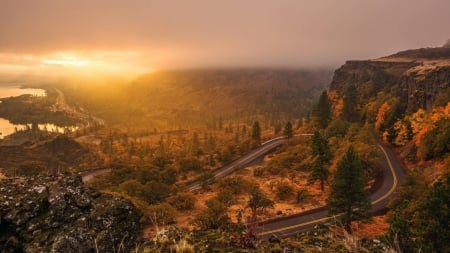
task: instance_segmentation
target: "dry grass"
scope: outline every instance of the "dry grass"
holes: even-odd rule
[[[389,228],[389,224],[387,220],[387,215],[382,215],[384,216],[377,216],[373,217],[371,221],[369,223],[355,222],[351,225],[356,229],[357,229],[360,236],[360,237],[364,238],[368,238],[372,239],[383,235],[387,232]]]
[[[281,211],[282,216],[299,213],[325,205],[328,188],[327,186],[324,193],[320,191],[320,187],[318,183],[309,187],[307,184],[307,175],[299,173],[293,182],[286,178],[279,176],[270,175],[261,177],[254,177],[253,172],[255,169],[261,167],[261,165],[256,165],[245,168],[237,173],[237,174],[242,177],[258,184],[263,192],[272,200],[276,203],[273,208],[266,209],[264,213],[258,217],[262,220],[274,218],[280,216],[279,212]],[[194,210],[187,213],[182,213],[177,219],[177,226],[191,229],[194,227],[190,223],[195,215],[206,209],[205,201],[217,195],[220,190],[216,185],[211,185],[211,191],[201,192],[196,195],[197,201]],[[295,192],[292,197],[282,201],[277,199],[274,185],[282,181],[288,183],[293,186],[296,190],[303,188],[307,189],[310,195],[309,199],[297,205]],[[228,214],[232,222],[237,222],[237,215],[239,210],[243,210],[243,222],[251,216],[251,210],[246,207],[249,198],[249,194],[244,194],[238,197],[238,203],[229,207]]]

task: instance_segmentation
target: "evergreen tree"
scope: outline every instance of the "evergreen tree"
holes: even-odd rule
[[[197,155],[198,155],[198,152],[200,148],[200,141],[198,135],[198,133],[196,132],[194,132],[192,138],[191,146],[191,150],[192,154]]]
[[[285,126],[284,129],[283,134],[285,135],[288,140],[293,137],[293,129],[292,125],[290,121],[288,121]]]
[[[330,162],[332,157],[331,152],[329,148],[328,140],[323,137],[320,133],[316,131],[313,136],[312,141],[312,156],[314,157],[314,161],[312,165],[312,172],[308,179],[308,183],[313,183],[318,180],[320,181],[321,185],[321,191],[324,191],[324,185],[327,180],[329,175],[329,171],[326,167]]]
[[[387,238],[390,243],[394,244],[402,250],[402,252],[416,252],[414,250],[417,246],[417,227],[416,222],[417,218],[417,201],[422,198],[428,187],[426,181],[425,183],[424,175],[417,171],[408,174],[405,178],[402,184],[396,191],[395,197],[389,204],[389,208],[395,212],[393,216],[389,217],[390,228],[387,234]]]
[[[313,157],[319,157],[321,161],[325,163],[329,163],[330,162],[332,158],[332,154],[329,148],[329,144],[327,139],[326,139],[317,131],[313,134],[311,145],[312,150],[311,153]]]
[[[416,172],[407,175],[404,182],[397,192],[396,197],[390,204],[390,208],[394,209],[394,215],[389,218],[390,228],[387,234],[388,240],[398,244],[399,249],[403,252],[450,252],[448,241],[450,237],[450,174],[446,174],[442,179],[438,181],[429,189],[427,184],[423,178],[423,175]]]
[[[261,129],[258,121],[255,121],[252,127],[252,139],[258,142],[258,144],[261,140]]]
[[[342,214],[342,219],[345,229],[351,234],[351,221],[355,219],[367,218],[370,214],[369,212],[371,207],[369,193],[364,190],[367,180],[363,168],[363,162],[359,157],[351,146],[341,160],[339,161],[333,183],[331,185],[331,190],[327,201],[329,214]]]
[[[309,177],[308,179],[308,183],[313,183],[318,180],[320,181],[320,185],[322,193],[324,191],[324,187],[325,183],[328,179],[329,173],[328,169],[326,168],[324,164],[320,159],[316,159],[313,163],[312,168],[312,172]]]
[[[329,101],[328,96],[326,91],[323,91],[320,97],[318,102],[315,106],[312,113],[314,119],[316,123],[319,128],[324,129],[327,127],[330,122],[332,118],[332,113],[331,106]]]
[[[342,118],[350,122],[355,122],[358,120],[359,116],[358,109],[357,111],[358,105],[358,99],[357,90],[355,85],[349,85],[346,90],[344,96],[343,101]]]
[[[447,174],[444,182],[440,180],[434,184],[432,190],[431,188],[426,197],[419,206],[419,233],[421,244],[426,252],[450,252],[450,246],[449,242],[450,236],[450,174]]]

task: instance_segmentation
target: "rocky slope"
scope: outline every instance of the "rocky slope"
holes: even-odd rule
[[[380,90],[398,97],[405,106],[407,113],[412,113],[420,109],[431,110],[434,105],[438,103],[446,102],[447,96],[450,90],[450,48],[441,47],[443,48],[429,48],[403,51],[393,55],[373,60],[359,61],[349,61],[337,70],[335,72],[330,88],[331,94],[336,93],[335,97],[343,98],[346,88],[350,85],[355,85],[357,89],[360,102],[365,103],[371,98],[376,97]]]
[[[373,127],[382,139],[401,148],[401,154],[407,161],[413,163],[408,166],[412,170],[418,169],[428,176],[431,183],[448,169],[450,165],[450,145],[450,102],[450,47],[441,47],[439,48],[426,48],[404,51],[379,59],[360,61],[349,61],[336,71],[330,86],[329,96],[334,110],[335,115],[343,119]]]
[[[139,220],[141,215],[130,202],[120,198],[100,193],[83,185],[81,177],[75,176],[56,179],[47,177],[25,178],[9,178],[0,180],[0,252],[129,252],[136,242],[140,229]]]
[[[62,135],[54,137],[55,136],[42,136],[41,140],[34,143],[28,142],[21,145],[4,145],[0,141],[0,172],[10,176],[28,176],[41,174],[55,174],[57,171],[62,172],[68,172],[72,167],[75,171],[80,167],[85,167],[90,165],[99,158],[94,153],[68,136]]]

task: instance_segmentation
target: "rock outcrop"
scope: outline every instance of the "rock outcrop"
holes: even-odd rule
[[[72,138],[65,135],[53,136],[49,135],[34,143],[25,143],[21,145],[5,145],[0,140],[0,168],[4,168],[4,174],[10,176],[35,176],[45,174],[51,175],[56,174],[56,171],[63,172],[77,172],[72,170],[78,167],[84,167],[88,166],[99,159],[96,154],[77,142]]]
[[[400,88],[405,96],[403,100],[407,103],[407,112],[412,113],[420,109],[431,110],[440,94],[446,93],[450,86],[450,66],[429,66],[422,65],[411,69],[404,74],[400,84]]]
[[[382,91],[398,96],[405,107],[407,113],[412,113],[420,109],[431,110],[438,100],[440,96],[447,96],[446,94],[450,93],[450,48],[425,48],[427,49],[408,50],[386,57],[374,60],[358,61],[348,61],[335,72],[330,88],[330,93],[336,93],[338,97],[343,97],[346,89],[349,85],[355,85],[357,89],[360,101],[364,103],[377,96],[378,92]]]
[[[79,176],[69,176],[64,178],[56,179],[47,177],[25,178],[9,178],[0,180],[0,252],[128,252],[134,246],[140,231],[140,213],[130,202],[120,198],[105,194],[84,186]]]

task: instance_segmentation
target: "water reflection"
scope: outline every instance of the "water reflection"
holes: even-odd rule
[[[0,139],[17,132],[24,131],[28,131],[33,129],[33,125],[34,124],[13,124],[7,120],[2,118],[0,118]],[[53,124],[47,123],[45,124],[37,124],[34,128],[38,128],[33,130],[36,130],[53,133],[68,133],[76,131],[79,127],[75,126],[71,126],[61,127]]]
[[[46,91],[42,89],[28,88],[21,88],[18,86],[1,86],[0,84],[0,98],[13,97],[28,94],[35,96],[46,96]]]
[[[48,123],[44,124],[38,124],[34,126],[31,123],[27,124],[13,124],[8,120],[0,117],[0,139],[5,137],[16,132],[30,130],[34,127],[34,130],[38,130],[47,132],[58,133],[63,133],[72,132],[78,129],[78,127],[74,126],[63,127]],[[0,98],[13,97],[28,94],[34,96],[46,96],[46,91],[42,89],[28,88],[22,88],[19,86],[2,86],[0,83]],[[0,105],[1,107],[1,100]]]

